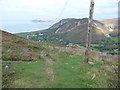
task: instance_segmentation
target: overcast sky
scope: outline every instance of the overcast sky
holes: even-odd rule
[[[15,20],[24,20],[41,19],[52,19],[59,18],[59,16],[63,8],[64,7],[67,0],[0,0],[0,18],[3,20],[8,20],[6,21]],[[118,1],[120,0],[94,0],[95,2],[95,8],[94,15],[94,19],[100,20],[114,18],[118,17],[117,13],[118,11]],[[60,18],[83,18],[88,17],[89,8],[90,2],[90,0],[68,0],[68,3],[63,13]]]

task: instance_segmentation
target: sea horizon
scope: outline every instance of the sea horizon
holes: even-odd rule
[[[28,32],[42,30],[47,29],[52,26],[52,25],[56,23],[57,22],[34,22],[31,20],[26,20],[22,21],[3,21],[1,24],[0,29],[8,32],[13,34],[20,33]]]

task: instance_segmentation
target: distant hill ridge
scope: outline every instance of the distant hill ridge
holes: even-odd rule
[[[103,23],[107,25],[113,29],[116,30],[118,30],[118,24],[119,26],[118,22],[118,18],[114,18],[112,19],[108,19],[101,21]]]
[[[18,35],[26,37],[30,35],[30,38],[34,40],[38,40],[39,42],[39,40],[51,42],[62,41],[72,42],[79,43],[84,42],[84,43],[86,42],[88,26],[88,18],[77,19],[73,18],[66,18],[68,19],[63,19],[53,25],[49,28],[45,30],[35,31],[37,32],[31,32],[24,34],[25,33],[19,34]],[[102,22],[104,21],[93,20],[93,28],[91,34],[92,32],[92,42],[96,42],[100,40],[105,40],[105,39],[110,37],[111,36],[117,37],[118,35],[118,30],[115,30],[115,28],[110,27],[109,24],[103,23],[106,21]],[[117,19],[113,20],[115,23]],[[115,25],[116,25],[116,23],[112,24]],[[33,34],[35,35],[32,35]]]
[[[50,27],[49,29],[56,29],[56,33],[62,33],[70,31],[74,31],[72,30],[76,31],[77,28],[77,30],[80,29],[85,26],[86,28],[88,24],[88,18],[79,19],[69,18],[68,19],[64,19]],[[99,30],[103,29],[103,31],[101,31],[103,34],[110,33],[110,31],[113,31],[110,27],[99,21],[95,20],[94,19],[93,25],[94,27],[99,29]],[[87,28],[86,29],[87,31]]]
[[[88,22],[88,18],[79,19],[69,18],[68,19],[64,19],[55,24],[49,28],[48,27],[49,32],[52,32],[52,34],[58,34],[56,35],[65,34],[62,39],[66,41],[78,42],[82,42],[86,41],[87,32]],[[99,21],[95,20],[93,20],[93,26],[92,35],[93,41],[104,39],[104,38],[109,37],[109,33],[110,35],[114,30],[112,28],[105,24]]]
[[[108,19],[101,21],[103,23],[107,25],[114,30],[111,34],[111,36],[119,36],[120,35],[118,31],[118,29],[120,26],[118,23],[120,23],[119,20],[120,22],[120,20],[117,19],[120,19],[120,18],[114,18],[112,19]]]

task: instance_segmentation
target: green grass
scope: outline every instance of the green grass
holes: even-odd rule
[[[95,64],[96,65],[90,65],[86,63],[83,62],[84,57],[82,56],[74,55],[66,52],[60,53],[53,52],[49,53],[48,51],[49,54],[48,58],[50,58],[56,62],[52,65],[46,65],[44,59],[38,59],[38,61],[36,62],[21,62],[18,64],[14,64],[17,62],[12,62],[15,68],[15,72],[14,77],[17,79],[13,79],[12,82],[7,85],[7,87],[16,88],[101,88],[116,87],[117,83],[117,75],[111,67],[111,66],[104,64],[100,62],[95,62],[95,61],[91,59]],[[45,69],[48,67],[53,68],[54,70],[55,78],[55,82],[52,82],[48,79],[50,78],[45,71]],[[95,77],[93,80],[92,78],[94,75],[95,73]]]
[[[40,58],[33,62],[19,61],[2,61],[6,63],[12,63],[9,65],[13,65],[15,70],[15,72],[9,71],[10,72],[5,72],[4,68],[3,71],[3,82],[4,80],[3,87],[6,88],[112,88],[117,86],[117,74],[112,67],[112,65],[119,65],[116,63],[111,63],[113,62],[105,63],[107,61],[96,61],[94,58],[94,57],[89,60],[93,62],[96,64],[92,65],[83,62],[84,58],[84,56],[80,56],[72,53],[70,52],[62,52],[56,49],[51,45],[43,42],[42,44],[41,42],[41,47],[46,48],[42,51],[47,55],[45,56]],[[51,77],[47,74],[46,69],[48,67],[53,69],[55,78],[54,82],[50,81],[50,79]],[[46,65],[46,58],[50,59],[55,62],[52,64],[54,65]],[[36,49],[35,47],[31,47],[31,48],[35,48]],[[4,67],[4,64],[3,65]]]
[[[54,87],[58,87],[71,88],[100,88],[115,87],[117,84],[118,83],[114,81],[115,77],[117,77],[115,73],[113,73],[113,71],[111,67],[109,65],[106,69],[106,65],[105,65],[100,62],[95,62],[95,65],[90,65],[83,62],[84,57],[82,56],[66,55],[68,54],[62,53],[62,55],[58,54],[60,55],[55,55],[55,60],[57,60],[57,64],[54,66],[57,70],[56,69],[57,82]],[[95,73],[96,77],[92,80],[92,78]],[[111,74],[113,75],[108,75]]]
[[[45,68],[45,62],[41,59],[41,60],[36,61],[38,62],[21,62],[17,64],[15,63],[17,62],[13,62],[13,64],[15,68],[15,72],[14,77],[17,79],[13,79],[11,83],[8,83],[10,84],[6,87],[6,85],[3,87],[7,88],[9,87],[10,88],[33,88],[38,87],[36,88],[45,87],[45,85],[46,85],[48,81],[47,78],[48,78],[44,70]]]
[[[110,37],[110,39],[116,42],[118,42],[120,38],[116,37]]]
[[[16,73],[17,71],[17,75],[19,79],[13,82],[13,85],[10,87],[14,87],[15,84],[16,88],[21,88],[19,87],[26,88],[30,88],[28,87],[33,88],[38,87],[36,88],[44,87],[45,83],[47,84],[47,78],[46,80],[47,76],[44,70],[45,66],[44,60],[43,62],[42,60],[37,62],[32,63],[34,62],[30,63],[29,62],[27,63],[23,63],[19,66],[15,66],[17,70]],[[22,69],[21,67],[22,65]]]
[[[15,68],[15,73],[9,72],[8,75],[7,79],[4,84],[4,87],[9,88],[7,87],[14,88],[112,88],[117,86],[117,74],[112,67],[112,65],[119,65],[116,63],[111,63],[113,62],[105,63],[107,61],[96,61],[94,58],[94,57],[90,59],[90,61],[94,62],[94,65],[89,65],[91,64],[84,63],[84,56],[80,56],[72,53],[70,52],[61,52],[50,45],[50,44],[44,42],[40,44],[45,48],[44,51],[45,55],[46,54],[45,58],[46,57],[54,61],[54,64],[52,65],[46,65],[46,60],[44,57],[40,59],[39,59],[35,62],[26,62],[22,61],[18,62],[10,61],[4,61],[2,62],[12,63],[11,66],[12,64]],[[52,82],[50,80],[51,77],[46,73],[46,68],[48,68],[48,67],[53,69],[54,70],[55,80],[56,81]]]
[[[5,33],[2,34],[4,35],[3,42],[3,50],[4,60],[8,60],[7,61],[3,61],[3,73],[2,71],[3,77],[3,88],[112,88],[117,86],[118,74],[112,67],[112,65],[118,66],[119,64],[113,60],[114,61],[102,61],[95,59],[94,55],[98,56],[96,52],[90,60],[90,61],[94,62],[94,65],[89,65],[91,64],[84,63],[84,55],[81,56],[77,54],[72,52],[73,48],[52,44],[50,44],[46,42],[39,42],[39,43],[28,40],[23,39],[23,38],[11,36],[11,34]],[[46,71],[47,67],[52,69],[54,73],[52,73],[55,77],[54,81],[50,81],[51,77]],[[48,63],[47,59],[51,60],[52,64],[45,64]],[[59,50],[54,47],[58,47],[62,50],[63,48],[63,52]],[[72,50],[65,51],[66,47]],[[5,68],[6,64],[11,68]],[[32,59],[33,61],[31,62],[28,61]],[[81,50],[80,54],[84,52],[82,51]],[[13,60],[17,59],[16,60],[16,61]]]

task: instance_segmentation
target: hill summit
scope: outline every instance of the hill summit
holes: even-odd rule
[[[88,26],[88,18],[79,19],[69,18],[68,19],[64,19],[55,24],[49,28],[48,29],[48,35],[52,34],[53,36],[55,35],[57,35],[62,38],[59,39],[62,39],[64,41],[79,42],[86,42]],[[108,34],[110,34],[115,30],[113,29],[107,25],[99,21],[95,20],[93,20],[93,25],[92,36],[93,42],[97,42],[95,41],[100,40],[101,40],[106,38],[111,36]]]

